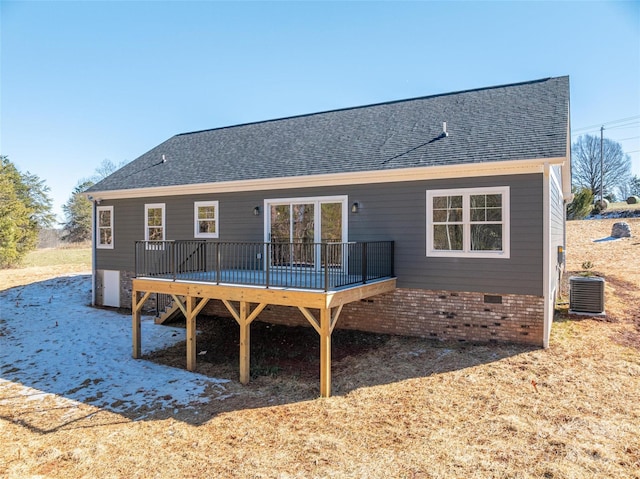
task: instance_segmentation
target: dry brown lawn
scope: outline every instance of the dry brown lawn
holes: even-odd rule
[[[20,384],[6,389],[0,401],[0,477],[94,478],[213,477],[297,478],[317,477],[382,478],[640,478],[640,219],[628,219],[635,237],[617,241],[591,242],[609,235],[614,220],[584,221],[568,223],[568,271],[577,273],[588,260],[592,271],[607,278],[607,318],[566,317],[566,304],[553,328],[550,349],[543,350],[514,345],[480,345],[436,342],[417,338],[378,338],[347,354],[339,353],[333,368],[333,398],[317,400],[318,375],[291,368],[258,377],[245,387],[235,381],[235,357],[216,367],[234,380],[228,387],[231,398],[208,405],[195,417],[137,420],[84,404],[74,408],[61,408],[56,400],[30,401],[18,394]],[[52,267],[30,271],[0,271],[0,289],[56,276],[60,271]],[[206,374],[213,363],[199,362],[199,371]],[[153,360],[171,362],[172,350]]]

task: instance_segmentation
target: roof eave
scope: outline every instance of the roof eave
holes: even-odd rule
[[[358,172],[339,173],[305,176],[300,176],[208,183],[191,184],[141,188],[95,191],[84,193],[88,198],[101,200],[169,196],[271,190],[364,184],[373,184],[455,178],[481,177],[536,173],[543,173],[545,164],[566,166],[568,162],[566,157],[514,160],[480,163],[432,166]]]

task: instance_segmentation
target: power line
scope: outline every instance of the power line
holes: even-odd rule
[[[640,115],[636,115],[629,117],[610,121],[599,124],[573,129],[571,130],[576,131],[588,130],[604,126],[619,123],[640,119]]]
[[[605,128],[609,130],[613,129],[628,128],[632,128],[636,126],[636,125],[640,125],[640,120],[639,122],[635,122],[627,124],[616,126]]]
[[[640,126],[640,121],[636,121],[638,122],[633,122],[615,126],[605,127],[606,130],[624,129],[635,128]],[[593,127],[589,129],[573,130],[572,128],[572,136],[590,132],[591,131],[598,131],[600,127]]]
[[[636,128],[640,127],[640,121],[636,121],[638,122],[633,122],[621,125],[609,127],[605,127],[605,130],[625,129]],[[579,130],[572,130],[572,137],[580,136],[586,134],[590,132],[594,132],[598,131],[601,127],[594,127],[587,130],[583,129]]]

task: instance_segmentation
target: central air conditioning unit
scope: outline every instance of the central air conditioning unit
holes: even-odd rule
[[[596,277],[590,277],[574,276],[570,278],[570,307],[569,314],[598,315],[605,315],[605,298],[604,294],[605,286],[605,282],[604,278]]]

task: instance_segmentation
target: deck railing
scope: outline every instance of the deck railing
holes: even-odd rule
[[[394,275],[394,243],[390,241],[336,243],[260,243],[238,242],[212,242],[193,240],[174,241],[136,241],[135,246],[135,277],[152,278],[267,287],[285,287],[329,291],[353,285],[363,284]]]

